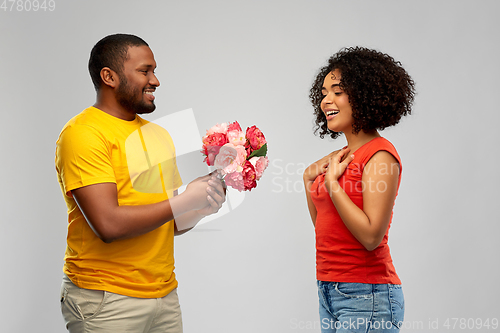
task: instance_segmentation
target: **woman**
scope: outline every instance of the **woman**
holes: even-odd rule
[[[414,82],[398,62],[388,55],[369,49],[357,47],[343,49],[330,58],[327,65],[321,68],[310,91],[310,99],[314,107],[316,119],[316,130],[322,139],[326,134],[335,139],[343,132],[347,140],[347,146],[331,153],[309,166],[304,173],[308,208],[316,231],[316,252],[318,288],[322,332],[398,332],[404,317],[404,299],[400,280],[393,265],[387,242],[393,207],[400,183],[402,166],[398,153],[392,144],[381,136],[378,131],[398,123],[402,116],[410,114],[414,96]]]

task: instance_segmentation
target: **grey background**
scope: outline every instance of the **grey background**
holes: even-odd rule
[[[59,294],[66,234],[66,211],[54,170],[55,141],[65,121],[93,103],[95,94],[86,68],[90,49],[103,36],[118,32],[133,33],[146,39],[155,54],[161,84],[156,94],[157,111],[147,118],[153,120],[183,109],[193,108],[198,128],[203,131],[218,122],[237,120],[244,126],[258,125],[268,138],[271,164],[256,189],[245,195],[244,201],[232,211],[176,239],[176,268],[185,332],[319,332],[311,326],[318,325],[313,228],[307,212],[300,176],[305,166],[345,144],[344,139],[322,140],[314,136],[308,90],[315,74],[331,54],[345,46],[362,45],[381,50],[401,61],[418,85],[414,113],[396,126],[381,133],[397,146],[404,165],[403,179],[395,209],[390,243],[396,268],[403,282],[406,301],[405,332],[447,332],[480,331],[476,329],[445,328],[447,318],[484,321],[499,318],[498,219],[498,124],[500,120],[498,101],[500,65],[498,1],[174,1],[57,1],[55,12],[0,11],[1,180],[0,239],[1,275],[0,332],[65,332],[59,308]]]

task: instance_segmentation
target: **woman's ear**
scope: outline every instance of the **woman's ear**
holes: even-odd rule
[[[103,67],[100,72],[100,75],[102,80],[104,84],[112,88],[115,88],[119,82],[119,79],[117,73],[109,68],[110,67]]]

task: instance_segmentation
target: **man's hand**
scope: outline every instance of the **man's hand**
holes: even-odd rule
[[[211,175],[204,175],[206,176],[199,177],[192,181],[188,184],[185,191],[181,195],[189,198],[190,208],[192,210],[202,209],[208,205],[210,205],[209,199],[209,192],[210,186],[208,183],[211,178]],[[175,215],[175,207],[173,207],[174,213]]]
[[[181,235],[195,227],[199,220],[206,216],[217,213],[225,201],[226,197],[226,187],[222,180],[218,179],[214,173],[198,178],[189,184],[188,187],[179,197],[184,196],[189,187],[191,192],[198,188],[199,192],[195,195],[202,196],[206,203],[203,207],[197,209],[183,214],[175,216],[175,235]],[[188,195],[187,198],[191,198]]]
[[[225,185],[221,179],[217,178],[216,173],[212,173],[208,182],[209,186],[207,190],[208,194],[207,200],[209,204],[201,209],[197,210],[198,213],[203,216],[206,216],[217,213],[222,206],[226,199],[226,189]]]

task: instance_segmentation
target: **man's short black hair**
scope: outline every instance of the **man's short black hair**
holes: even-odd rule
[[[98,42],[93,48],[90,54],[89,62],[88,66],[90,75],[96,91],[100,89],[102,82],[100,75],[102,68],[107,67],[118,73],[118,75],[122,75],[123,69],[123,65],[127,58],[128,48],[132,46],[150,46],[142,39],[134,35],[126,34],[113,34],[105,37]]]

